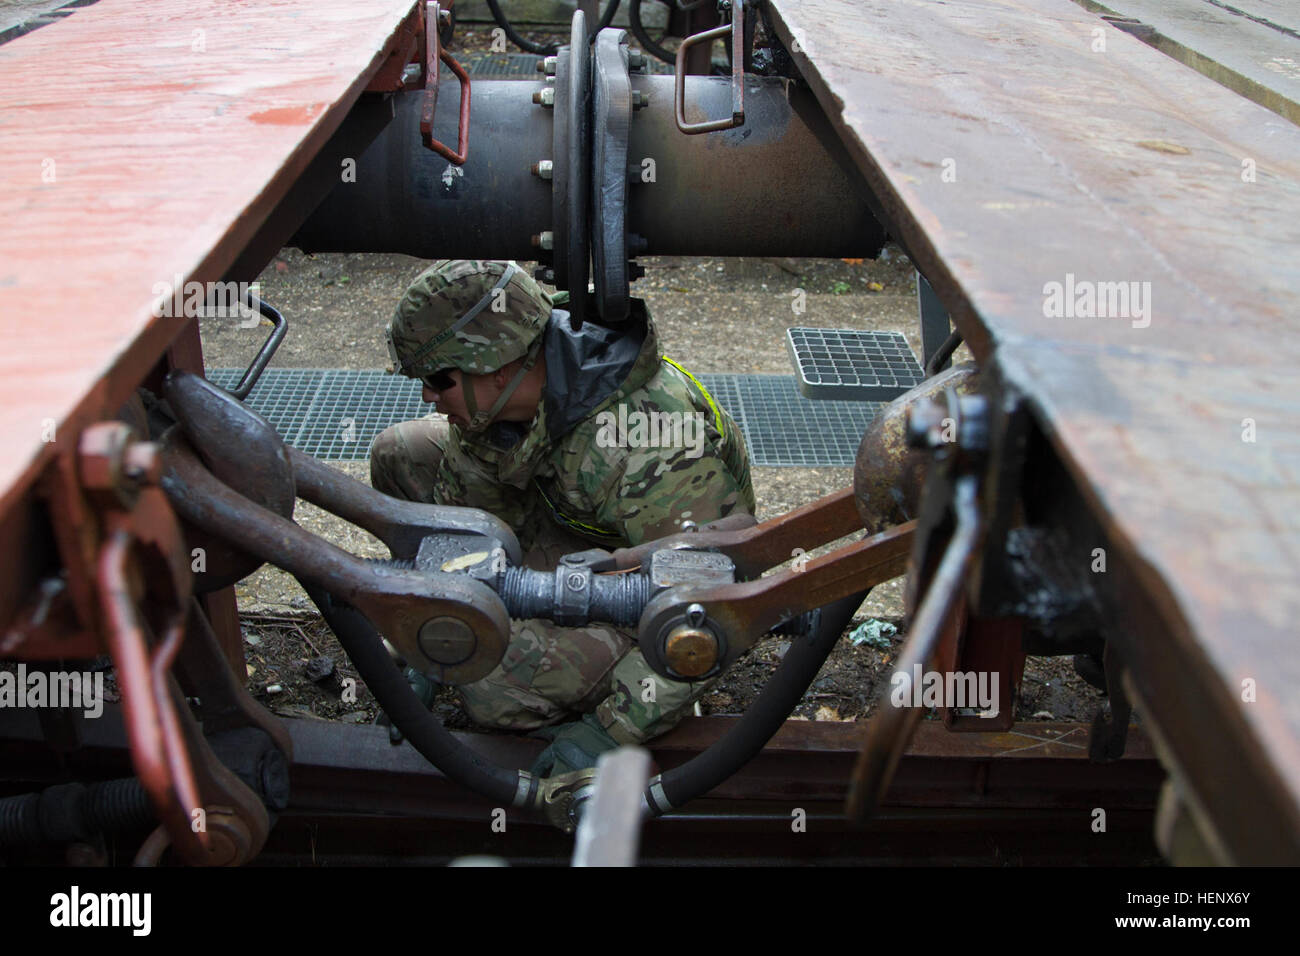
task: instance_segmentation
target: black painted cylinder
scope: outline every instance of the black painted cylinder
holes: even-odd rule
[[[629,150],[628,231],[645,238],[645,255],[875,256],[885,236],[866,206],[864,184],[809,93],[781,79],[748,77],[745,84],[746,123],[742,128],[691,136],[678,132],[673,117],[673,77],[632,75],[632,88],[647,94],[649,105],[633,113]],[[552,159],[552,111],[532,103],[532,95],[547,85],[533,81],[483,80],[473,83],[468,162],[456,168],[422,144],[418,126],[422,92],[399,94],[395,119],[357,160],[356,181],[339,183],[290,242],[308,251],[393,252],[425,257],[540,259],[531,237],[553,228],[552,185],[530,171],[538,160]],[[686,118],[693,121],[730,114],[730,79],[691,77],[687,81]],[[434,131],[445,142],[455,144],[454,83],[444,90]]]

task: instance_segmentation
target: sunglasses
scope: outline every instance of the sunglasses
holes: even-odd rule
[[[445,369],[421,378],[422,383],[431,390],[440,393],[448,391],[455,388],[456,384],[451,375],[451,370]]]

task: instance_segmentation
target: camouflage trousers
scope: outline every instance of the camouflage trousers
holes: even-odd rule
[[[483,680],[457,687],[465,712],[479,725],[518,730],[530,730],[578,718],[593,711],[608,734],[621,743],[641,743],[669,730],[689,711],[691,705],[713,682],[675,683],[653,671],[636,645],[633,631],[597,624],[566,628],[543,619],[511,621],[511,639],[500,664]],[[528,505],[525,491],[494,483],[470,461],[458,462],[455,442],[449,442],[448,424],[440,415],[394,425],[377,436],[370,450],[371,486],[392,497],[437,504],[484,507],[483,499],[514,498],[499,516],[515,527],[527,568],[552,570],[563,555],[590,549],[593,545],[558,526],[542,508]],[[445,474],[444,464],[463,476],[464,495],[448,495],[439,474]]]

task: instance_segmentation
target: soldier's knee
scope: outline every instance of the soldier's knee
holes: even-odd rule
[[[437,477],[444,455],[443,443],[447,440],[445,423],[422,419],[395,424],[386,429],[377,436],[370,448],[371,487],[391,496],[418,502],[432,502],[436,499]]]
[[[402,448],[398,433],[398,426],[394,425],[383,430],[374,440],[370,448],[369,457],[371,485],[377,490],[394,497],[405,497],[397,481],[396,477],[402,454]]]
[[[458,688],[461,705],[467,716],[478,726],[502,730],[529,731],[553,724],[567,716],[563,710],[542,699],[519,699],[496,686],[484,686],[481,681],[478,685],[466,685]]]

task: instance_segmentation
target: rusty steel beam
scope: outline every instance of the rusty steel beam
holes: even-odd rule
[[[1163,773],[1142,733],[1135,727],[1124,760],[1101,766],[1087,760],[1087,726],[1067,723],[1021,723],[1006,733],[954,735],[935,723],[923,723],[909,747],[881,814],[866,829],[849,826],[842,813],[847,781],[861,733],[861,723],[789,721],[744,769],[683,811],[645,822],[640,862],[776,863],[802,859],[889,862],[954,862],[1155,863],[1152,820]],[[258,862],[276,864],[315,862],[440,862],[463,853],[490,853],[518,862],[566,863],[574,844],[536,814],[511,809],[505,835],[491,831],[492,803],[459,787],[407,746],[393,747],[383,728],[293,719],[284,722],[293,740],[292,795]],[[7,793],[62,778],[64,765],[50,755],[33,714],[0,713],[0,738],[9,757],[2,776]],[[83,749],[65,758],[76,775],[108,779],[127,765],[118,708],[109,704],[102,719],[88,727]],[[666,770],[692,759],[727,733],[736,717],[689,718],[649,746],[657,765]],[[509,735],[460,733],[461,740],[495,761],[527,767],[544,743]],[[1107,832],[1100,836],[1091,829],[1095,807],[1107,810]],[[791,826],[796,808],[806,812],[808,830],[796,833]]]
[[[1294,387],[1300,344],[1290,327],[1300,285],[1300,130],[1064,0],[993,0],[951,3],[771,0],[775,27],[798,64],[873,190],[890,224],[934,288],[983,367],[1023,397],[1096,529],[1092,543],[1126,572],[1093,576],[1120,609],[1143,604],[1141,615],[1112,615],[1134,681],[1211,824],[1238,861],[1300,860],[1300,658],[1294,652],[1294,622],[1300,618],[1300,391]]]

